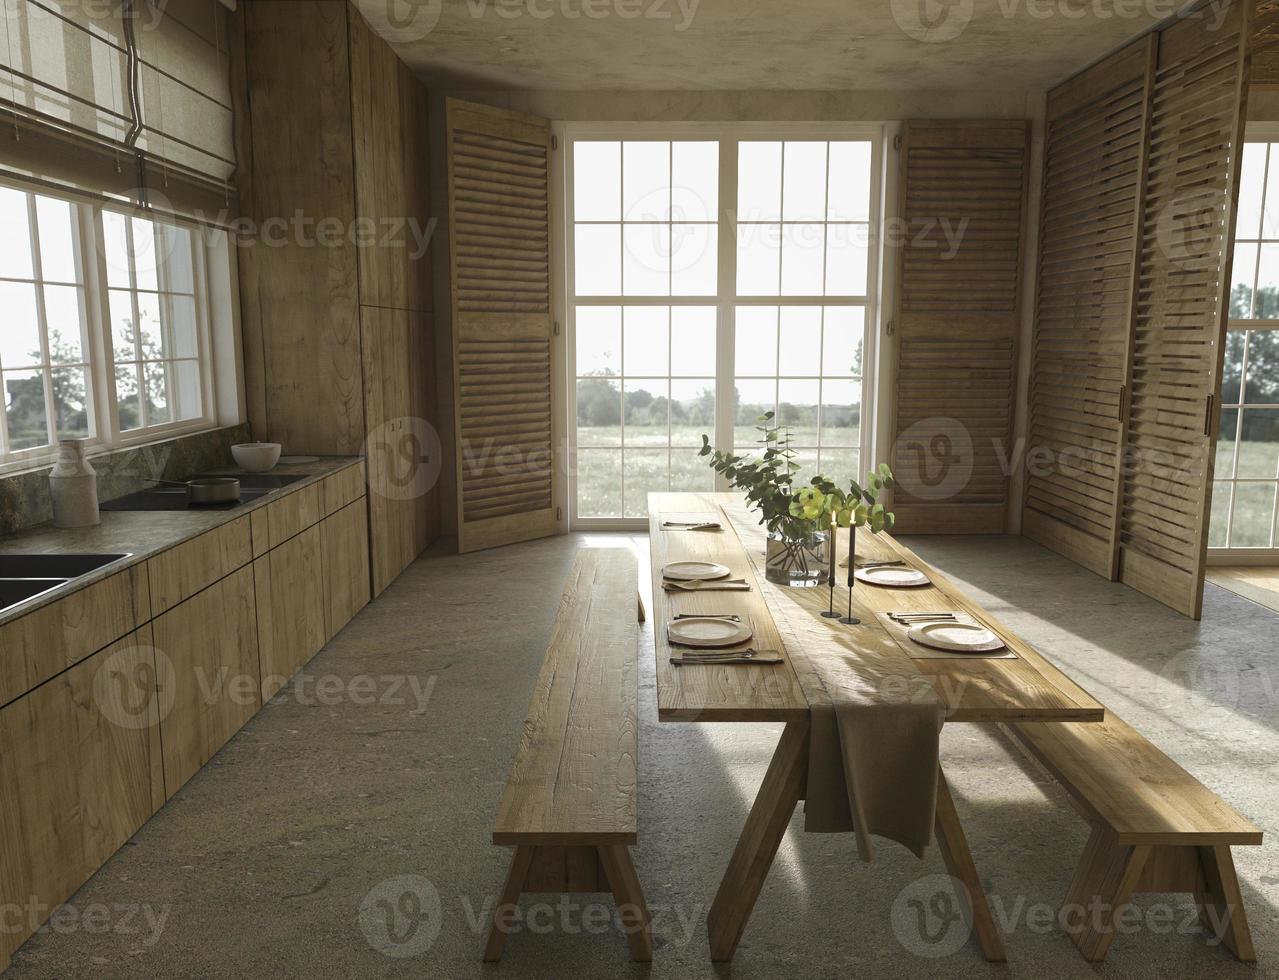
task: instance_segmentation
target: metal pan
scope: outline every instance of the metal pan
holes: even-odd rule
[[[161,480],[153,480],[149,482],[182,488],[186,490],[189,504],[200,505],[231,503],[240,501],[240,480],[233,477],[211,477],[181,482]]]

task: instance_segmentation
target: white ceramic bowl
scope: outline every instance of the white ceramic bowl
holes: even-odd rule
[[[257,473],[266,472],[272,469],[280,459],[282,448],[280,444],[274,443],[248,443],[231,446],[231,451],[235,462],[243,469],[249,472]]]

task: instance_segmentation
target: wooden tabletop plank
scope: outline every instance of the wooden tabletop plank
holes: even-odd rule
[[[548,650],[536,684],[517,753],[499,807],[493,842],[500,845],[633,844],[637,842],[638,668],[638,629],[635,601],[639,565],[630,549],[588,549],[578,551],[563,592]]]
[[[678,614],[734,614],[755,627],[755,648],[787,651],[759,587],[752,564],[719,509],[718,494],[650,493],[650,538],[659,721],[807,721],[810,708],[789,656],[781,665],[671,665],[666,626]],[[730,591],[668,594],[663,590],[661,569],[670,561],[703,560],[720,562],[730,568],[733,577],[745,578],[753,585],[750,592]],[[719,532],[662,529],[663,515],[706,513],[726,526]]]
[[[926,678],[947,709],[948,721],[1102,721],[1104,708],[1041,655],[959,591],[952,583],[888,535],[857,534],[858,559],[897,558],[927,573],[933,584],[916,589],[884,589],[858,582],[854,592],[854,613],[864,624],[849,628],[817,616],[828,604],[828,589],[780,589],[763,580],[763,558],[766,533],[739,494],[649,494],[657,643],[659,718],[695,720],[794,720],[800,698],[811,704],[830,700],[832,688],[866,684],[886,698],[929,697],[918,678]],[[764,688],[770,667],[671,667],[665,637],[666,622],[679,611],[738,612],[739,601],[754,619],[766,620],[778,633],[801,696],[782,706],[776,698],[782,691]],[[1018,659],[913,659],[906,655],[875,619],[875,612],[902,610],[962,610],[997,631],[1008,643]],[[663,601],[660,570],[664,562],[686,557],[718,561],[754,581],[753,592],[676,595],[673,602]],[[663,514],[721,510],[724,533],[665,531],[660,527]],[[836,609],[846,608],[848,589],[836,588]],[[837,536],[840,561],[847,552],[847,531]],[[789,690],[791,678],[783,673],[779,686]],[[737,672],[755,672],[735,683]],[[847,569],[840,568],[838,578],[843,582]]]

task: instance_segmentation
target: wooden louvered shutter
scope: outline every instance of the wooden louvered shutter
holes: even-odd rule
[[[1124,436],[1123,411],[1128,374],[1132,315],[1151,89],[1157,38],[1152,33],[1050,92],[1047,108],[1035,326],[1031,370],[1023,533],[1109,579],[1117,573],[1119,509]]]
[[[908,121],[903,127],[901,151],[901,213],[904,239],[900,252],[895,333],[897,339],[894,466],[899,482],[892,501],[900,531],[912,533],[1003,532],[1007,514],[1019,311],[1028,137],[1028,123],[1018,120]]]
[[[548,120],[448,99],[446,113],[454,365],[454,402],[459,550],[465,552],[546,536],[556,532],[552,391],[553,324],[550,293],[549,169],[551,134]]]
[[[1247,65],[1242,41],[1245,3],[1231,3],[1224,21],[1198,16],[1179,21],[1160,32],[1153,97],[1136,304],[1124,482],[1120,516],[1119,579],[1195,619],[1201,613],[1214,442],[1217,425],[1230,269],[1230,249],[1241,156]]]

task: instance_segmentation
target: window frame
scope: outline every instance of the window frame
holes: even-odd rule
[[[887,138],[885,123],[595,123],[558,123],[556,133],[564,150],[559,192],[562,196],[563,246],[557,289],[567,325],[563,356],[567,458],[568,530],[633,531],[647,529],[647,518],[579,517],[577,487],[577,426],[576,309],[581,306],[710,306],[717,310],[714,448],[733,448],[735,423],[734,387],[736,378],[735,307],[846,306],[864,308],[861,390],[859,469],[866,471],[877,457],[878,336],[881,322],[880,295],[883,242],[884,157]],[[574,142],[593,140],[643,141],[648,140],[716,141],[719,145],[719,210],[717,228],[718,266],[716,292],[710,296],[577,296],[574,260]],[[866,286],[865,296],[758,296],[737,294],[737,249],[738,147],[743,141],[862,141],[871,143]],[[716,474],[714,484],[716,491],[730,490],[725,478]],[[789,380],[791,376],[779,374],[773,380]],[[779,217],[777,224],[794,223]]]
[[[93,456],[217,428],[219,416],[214,375],[214,318],[210,285],[209,246],[198,224],[170,215],[155,215],[120,202],[97,200],[13,179],[0,178],[0,186],[29,195],[29,215],[35,211],[34,197],[47,197],[68,203],[73,210],[75,260],[81,293],[87,384],[86,409],[90,419],[92,435],[87,438],[87,455]],[[200,416],[121,432],[116,393],[114,355],[109,316],[109,296],[102,214],[104,210],[161,224],[171,225],[190,232],[201,407]],[[53,414],[49,419],[55,435],[53,444],[22,450],[11,450],[6,437],[0,440],[0,477],[42,468],[56,460],[59,450]],[[36,281],[40,340],[45,353],[46,412],[53,413],[49,379],[47,318],[44,312],[43,278]],[[38,254],[40,230],[36,226],[30,235],[34,273],[42,271]],[[0,402],[0,433],[7,433],[7,413]]]
[[[1213,495],[1220,486],[1230,486],[1230,500],[1226,511],[1227,545],[1208,547],[1207,556],[1209,565],[1256,564],[1272,564],[1279,560],[1279,470],[1273,479],[1261,477],[1238,478],[1240,440],[1245,410],[1279,407],[1263,403],[1246,403],[1248,360],[1246,344],[1243,358],[1238,402],[1228,404],[1222,399],[1218,411],[1219,433],[1213,449],[1220,440],[1220,424],[1225,412],[1236,411],[1234,440],[1235,446],[1230,475],[1213,472]],[[1239,484],[1274,484],[1276,499],[1272,506],[1270,547],[1233,546],[1229,544]],[[1263,199],[1257,238],[1249,237],[1242,239],[1242,244],[1258,246],[1250,280],[1254,297],[1259,274],[1261,243],[1279,244],[1279,237],[1265,238],[1264,215],[1266,202],[1272,189],[1270,185],[1273,174],[1273,191],[1279,195],[1279,155],[1274,152],[1274,144],[1279,144],[1279,124],[1250,123],[1247,127],[1244,143],[1270,144],[1262,184]],[[1228,318],[1226,331],[1250,334],[1254,332],[1279,330],[1279,318]],[[1240,244],[1236,227],[1232,231],[1232,265],[1236,246]],[[1205,519],[1212,521],[1211,505]],[[1227,346],[1223,342],[1223,358]]]

